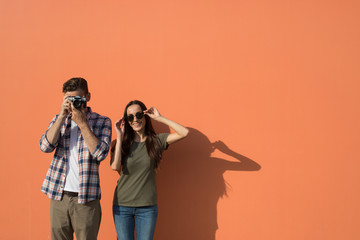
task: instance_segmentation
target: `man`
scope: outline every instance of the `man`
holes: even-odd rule
[[[53,118],[46,132],[42,136],[40,140],[40,149],[44,152],[48,153],[55,150],[54,156],[49,168],[41,189],[51,200],[50,207],[51,240],[66,239],[73,239],[74,232],[78,240],[89,240],[96,239],[100,225],[101,217],[101,210],[100,201],[101,195],[99,177],[99,166],[101,161],[105,159],[109,151],[109,147],[111,139],[111,120],[92,111],[86,104],[90,99],[90,94],[88,90],[87,81],[82,78],[73,78],[63,83],[63,88],[64,98],[60,109],[60,113]]]

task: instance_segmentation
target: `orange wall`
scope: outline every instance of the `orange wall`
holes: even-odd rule
[[[149,106],[156,106],[162,114],[191,128],[191,133],[187,139],[171,147],[166,154],[159,177],[160,214],[155,239],[254,240],[359,239],[360,185],[358,174],[360,166],[359,138],[360,132],[359,84],[360,1],[342,0],[269,1],[221,0],[160,0],[148,1],[112,0],[94,1],[0,0],[0,75],[2,90],[0,96],[2,112],[1,141],[2,166],[0,172],[1,195],[0,202],[0,227],[2,239],[49,239],[49,199],[39,190],[52,156],[39,151],[39,139],[53,116],[59,112],[62,97],[61,88],[64,81],[77,75],[88,79],[92,99],[89,105],[96,111],[110,117],[113,121],[119,118],[127,101],[134,99],[141,99]],[[99,239],[116,239],[111,209],[112,196],[118,175],[110,170],[108,157],[101,165],[101,176],[103,217]],[[212,148],[215,141],[221,141],[233,151],[225,153]],[[257,172],[252,165],[248,161],[253,161],[262,167]]]

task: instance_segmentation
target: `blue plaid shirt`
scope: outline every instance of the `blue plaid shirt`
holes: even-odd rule
[[[109,151],[112,129],[111,120],[107,117],[102,116],[92,111],[89,107],[86,114],[87,116],[87,121],[94,135],[98,138],[99,142],[94,152],[92,154],[88,149],[84,139],[80,132],[78,135],[79,173],[79,186],[78,203],[84,203],[101,198],[100,182],[99,175],[99,166],[101,161],[105,159]],[[40,143],[40,149],[44,152],[48,153],[52,152],[56,149],[53,159],[48,170],[40,191],[44,192],[49,198],[56,200],[61,200],[64,189],[66,177],[66,164],[69,159],[70,131],[71,129],[71,115],[67,116],[61,128],[58,142],[54,145],[50,144],[46,137],[46,133],[55,122],[58,116],[56,115],[51,122],[46,132],[41,136]]]

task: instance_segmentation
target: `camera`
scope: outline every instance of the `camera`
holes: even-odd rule
[[[71,101],[76,109],[81,109],[82,105],[85,109],[86,105],[86,98],[84,97],[76,96],[73,96],[66,98]]]

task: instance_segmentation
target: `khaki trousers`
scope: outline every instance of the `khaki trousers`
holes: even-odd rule
[[[100,201],[96,200],[83,204],[78,204],[78,197],[74,194],[64,193],[63,197],[61,201],[51,200],[50,207],[51,238],[53,240],[73,240],[73,234],[75,231],[76,239],[79,240],[96,240],[98,233],[100,225],[102,212],[101,211]]]

